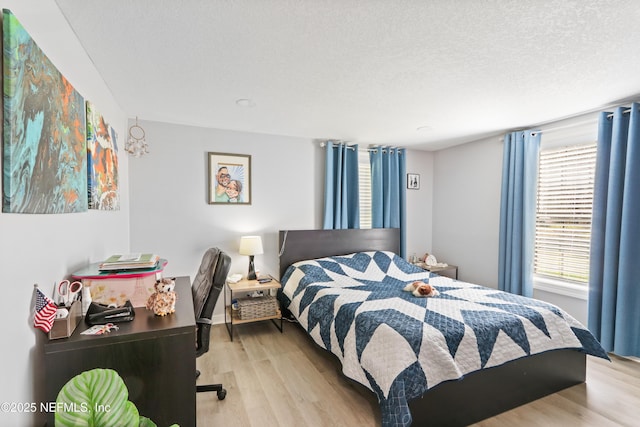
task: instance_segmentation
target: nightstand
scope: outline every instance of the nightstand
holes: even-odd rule
[[[271,296],[271,290],[278,290],[281,286],[280,282],[270,276],[265,276],[271,278],[271,282],[261,283],[257,280],[252,280],[242,279],[236,283],[226,282],[225,287],[225,323],[228,330],[231,341],[233,341],[233,326],[239,324],[251,323],[260,321],[271,320],[281,333],[283,332],[283,322],[278,302],[275,296]],[[279,326],[276,320],[280,319]],[[231,303],[235,300],[234,304]]]
[[[437,274],[446,277],[457,280],[458,278],[458,266],[449,264],[445,267],[433,266],[428,266],[422,262],[413,264],[426,270]]]

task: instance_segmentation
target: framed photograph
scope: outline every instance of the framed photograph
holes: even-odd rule
[[[417,174],[408,173],[407,176],[407,189],[412,189],[416,190],[420,188],[420,176],[421,175]]]
[[[209,204],[240,204],[251,205],[251,155],[209,152]]]

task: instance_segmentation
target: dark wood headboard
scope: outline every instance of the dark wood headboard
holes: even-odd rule
[[[400,236],[399,229],[395,228],[385,229],[378,228],[372,229],[317,230],[280,230],[279,235],[279,248],[280,252],[279,265],[280,279],[289,265],[299,261],[337,255],[343,255],[356,252],[381,250],[399,253],[400,249]]]

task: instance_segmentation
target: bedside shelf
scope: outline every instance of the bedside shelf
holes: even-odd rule
[[[269,282],[261,283],[256,280],[250,280],[244,279],[234,283],[226,282],[224,290],[225,294],[225,322],[231,341],[233,341],[233,326],[238,325],[269,320],[283,333],[283,322],[281,312],[276,299],[276,307],[273,315],[261,316],[253,318],[241,319],[237,310],[233,310],[231,306],[231,301],[237,298],[233,295],[250,294],[259,290],[268,295],[272,289],[277,289],[281,288],[280,282],[270,276],[272,280]],[[272,303],[272,300],[266,301],[266,297],[250,297],[239,301],[248,301],[260,303],[262,298],[267,303]],[[279,324],[275,321],[279,319]]]
[[[427,271],[435,273],[442,276],[450,278],[456,280],[458,279],[458,266],[449,264],[445,267],[430,267],[425,264],[421,262],[413,264]]]
[[[256,322],[260,321],[281,319],[281,310],[279,309],[276,310],[276,314],[272,316],[261,317],[257,318],[247,319],[244,320],[239,318],[237,314],[233,311],[229,305],[226,308],[228,318],[232,319],[233,324],[240,324]]]

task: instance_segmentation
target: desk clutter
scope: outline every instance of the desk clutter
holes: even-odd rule
[[[98,269],[101,271],[117,271],[145,269],[153,268],[157,266],[161,258],[157,254],[145,253],[135,253],[133,254],[114,254],[99,264]]]
[[[37,284],[34,285],[34,298],[35,302],[33,323],[35,328],[41,329],[43,332],[48,333],[49,339],[55,339],[68,337],[72,334],[82,318],[82,314],[81,303],[78,299],[79,292],[82,287],[81,283],[75,283],[71,284],[68,280],[64,280],[54,285],[54,296],[52,300],[39,288]],[[71,289],[74,295],[69,294]]]
[[[129,254],[125,255],[113,255],[101,262],[91,264],[71,275],[72,279],[55,282],[51,299],[35,284],[35,304],[34,327],[42,330],[49,335],[49,339],[69,338],[84,317],[88,325],[131,321],[135,314],[134,307],[145,307],[159,316],[165,316],[175,312],[176,294],[174,290],[175,284],[174,279],[162,278],[162,272],[168,261],[155,254]]]
[[[65,317],[56,317],[52,326],[49,332],[49,340],[64,338],[71,336],[82,319],[81,302],[75,300],[67,310],[67,308],[61,309],[68,311]],[[61,311],[60,307],[57,311]]]
[[[89,325],[93,325],[109,323],[115,323],[128,322],[133,320],[135,316],[135,311],[130,301],[128,301],[120,307],[108,306],[92,302],[85,317],[85,322]]]
[[[162,272],[169,261],[152,254],[140,254],[139,256],[133,255],[114,255],[101,262],[91,264],[73,273],[72,278],[81,280],[85,287],[90,288],[92,300],[101,304],[122,306],[128,299],[134,307],[145,307],[150,296],[156,291],[155,287],[157,280],[162,280]],[[158,259],[152,267],[134,268],[136,261],[127,261],[135,258],[141,259]],[[116,257],[124,257],[120,268],[103,270],[105,263],[118,263],[114,261]]]
[[[83,285],[79,282],[71,282],[64,280],[54,288],[54,300],[48,299],[38,288],[38,298],[47,301],[50,312],[54,313],[51,321],[42,319],[46,308],[41,306],[40,311],[36,305],[34,325],[47,332],[50,340],[70,337],[81,322],[83,317],[88,325],[109,324],[132,321],[136,313],[130,301],[119,307],[114,305],[104,305],[89,301],[85,313],[83,309],[84,303],[83,298],[88,297],[90,301],[90,294],[86,292],[79,293],[79,288]],[[39,322],[39,327],[35,322]]]

